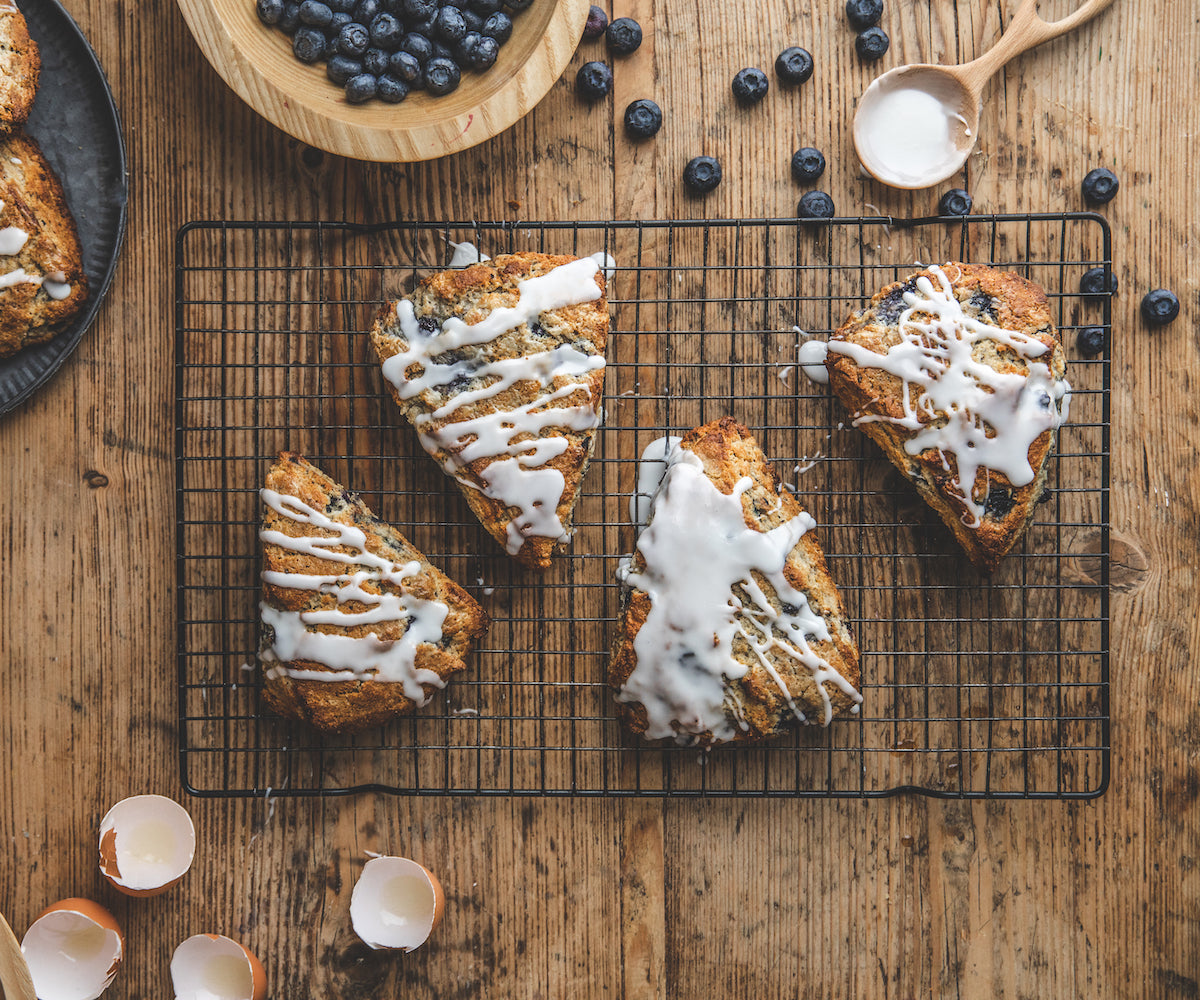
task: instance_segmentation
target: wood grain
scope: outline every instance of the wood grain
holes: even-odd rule
[[[573,99],[573,70],[602,50],[591,42],[532,114],[500,137],[438,162],[394,166],[351,163],[298,143],[256,117],[205,63],[174,5],[67,0],[106,66],[123,113],[132,171],[130,233],[110,299],[77,354],[35,399],[0,423],[0,663],[0,744],[8,752],[0,786],[0,906],[20,934],[48,901],[79,893],[109,905],[125,928],[129,953],[109,998],[167,996],[170,951],[189,934],[210,929],[242,940],[264,960],[276,997],[694,997],[1196,997],[1200,991],[1200,627],[1196,555],[1200,542],[1200,420],[1196,190],[1200,29],[1192,3],[1122,1],[1096,21],[1011,63],[986,91],[980,145],[961,178],[980,211],[1080,209],[1080,178],[1091,166],[1112,166],[1123,187],[1108,208],[1121,287],[1114,314],[1112,520],[1126,554],[1112,598],[1113,781],[1096,804],[936,802],[907,797],[881,802],[707,802],[350,800],[188,801],[201,838],[194,869],[181,886],[156,900],[128,900],[103,887],[96,869],[95,826],[112,801],[141,791],[180,795],[175,751],[171,269],[174,230],[188,218],[557,218],[790,215],[801,192],[786,171],[794,147],[818,145],[830,161],[822,183],[843,212],[930,213],[940,192],[892,192],[859,175],[848,128],[856,97],[877,72],[906,61],[964,61],[994,43],[1014,5],[956,0],[888,3],[884,19],[893,47],[876,67],[859,64],[839,3],[747,5],[631,0],[611,13],[635,13],[647,28],[643,50],[616,63],[616,99],[590,107]],[[348,930],[349,891],[368,850],[407,853],[436,871],[447,889],[447,916],[430,946],[406,957],[371,954]],[[767,68],[784,44],[805,44],[817,59],[814,80],[743,112],[729,98],[729,79],[744,64]],[[618,120],[627,102],[645,95],[662,105],[667,123],[654,141],[632,146]],[[684,162],[701,151],[721,156],[726,178],[706,200],[688,198],[678,181]],[[1151,333],[1136,316],[1142,292],[1172,286],[1184,304],[1180,321]],[[1043,13],[1061,17],[1072,5],[1056,0]]]

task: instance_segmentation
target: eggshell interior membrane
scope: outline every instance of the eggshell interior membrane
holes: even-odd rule
[[[119,889],[129,894],[153,894],[169,888],[189,871],[195,852],[195,832],[191,818],[184,808],[171,799],[156,795],[141,795],[124,799],[113,806],[100,823],[100,868],[103,875]]]
[[[200,934],[187,939],[176,948],[171,961],[170,970],[176,1000],[262,1000],[266,995],[266,978],[264,969],[258,959],[243,946],[227,937],[209,934]]]
[[[97,1000],[112,982],[123,957],[123,939],[114,917],[101,906],[85,899],[66,899],[53,905],[34,921],[24,936],[21,947],[39,1000]]]
[[[373,949],[400,949],[411,951],[424,944],[440,920],[444,906],[444,897],[440,883],[428,870],[410,859],[384,856],[371,859],[365,865],[352,894],[350,909],[351,924],[356,934]]]

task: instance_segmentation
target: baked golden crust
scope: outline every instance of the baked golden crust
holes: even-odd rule
[[[354,525],[365,533],[367,550],[395,563],[420,562],[420,572],[406,579],[403,589],[389,582],[366,582],[362,586],[370,592],[407,593],[421,599],[442,602],[448,609],[439,644],[422,643],[416,650],[415,668],[433,671],[444,680],[466,668],[463,661],[473,641],[488,629],[489,617],[461,587],[433,566],[399,531],[375,517],[360,500],[299,455],[284,452],[270,470],[264,485],[277,493],[296,498],[341,524]],[[326,732],[354,732],[382,724],[417,707],[397,683],[368,680],[318,681],[293,678],[272,668],[279,664],[264,661],[263,696],[276,713],[307,722]],[[348,571],[346,565],[263,542],[263,571],[318,575]],[[263,581],[263,602],[278,611],[300,612],[337,607],[338,601],[334,594],[276,586]],[[383,641],[400,639],[409,627],[405,620],[348,626],[310,625],[309,630],[359,638],[373,632]],[[262,527],[294,537],[318,535],[333,537],[330,532],[292,520],[266,505]],[[294,669],[330,672],[328,665],[302,659],[285,665]],[[342,606],[349,612],[364,612],[368,606],[349,601]],[[269,648],[271,639],[264,628],[263,649]]]
[[[82,253],[76,227],[58,180],[34,140],[19,132],[0,142],[0,228],[17,228],[28,234],[28,240],[17,254],[0,257],[0,278],[21,268],[36,281],[19,281],[0,289],[0,357],[8,356],[26,346],[50,339],[64,323],[78,315],[88,295],[88,283],[82,267]],[[70,286],[69,292],[62,300],[52,298],[40,280],[49,278]]]
[[[765,533],[805,512],[802,504],[790,491],[780,491],[776,475],[751,432],[728,416],[689,431],[679,445],[702,459],[704,472],[721,493],[731,495],[740,481],[748,476],[752,484],[740,497],[746,527]],[[846,613],[840,594],[829,573],[814,529],[804,533],[786,558],[783,575],[791,586],[806,596],[812,610],[824,620],[832,641],[810,641],[812,650],[837,670],[857,690],[860,686],[859,650],[846,621]],[[726,696],[737,709],[727,716],[745,723],[727,743],[753,743],[781,735],[795,718],[783,690],[743,641],[734,640],[733,655],[748,671],[742,678],[727,683]],[[609,664],[609,684],[619,692],[637,666],[636,638],[651,611],[651,596],[635,588],[626,594]],[[792,657],[773,650],[766,657],[807,719],[820,719],[825,703],[810,669]],[[648,717],[643,704],[618,702],[618,715],[631,733],[639,736],[647,731]],[[836,717],[848,714],[857,701],[834,682],[822,683]],[[777,595],[766,579],[755,573],[755,579],[777,612],[781,606]],[[641,551],[635,552],[631,568],[638,573],[646,568]],[[711,732],[696,739],[698,745],[713,743]],[[705,526],[697,523],[696,532],[705,531]]]
[[[904,381],[886,370],[858,365],[852,357],[830,350],[826,362],[831,388],[852,416],[884,416],[857,425],[877,443],[892,464],[914,485],[921,496],[948,526],[972,562],[985,572],[992,572],[1023,535],[1032,519],[1045,487],[1048,460],[1057,437],[1053,427],[1035,437],[1027,457],[1035,475],[1032,482],[1016,488],[1006,476],[993,469],[980,469],[971,497],[987,510],[977,524],[960,491],[955,457],[931,448],[912,456],[905,451],[905,443],[918,432],[895,423],[904,416]],[[1002,328],[1024,334],[1048,348],[1039,360],[1047,365],[1055,379],[1062,379],[1066,363],[1044,290],[1019,275],[986,266],[950,262],[941,267],[965,313]],[[881,356],[901,340],[897,321],[904,307],[903,294],[914,289],[917,279],[925,277],[938,286],[933,269],[925,269],[880,290],[865,309],[851,314],[830,340],[857,344]],[[1028,364],[1020,355],[991,339],[976,344],[972,357],[998,372],[1028,376]],[[924,425],[931,422],[928,413],[917,413]]]
[[[441,272],[426,278],[409,297],[417,317],[441,321],[454,316],[471,325],[480,322],[495,309],[517,304],[519,281],[544,274],[577,258],[534,253],[500,255],[491,261]],[[602,270],[594,278],[601,294],[597,300],[542,312],[534,323],[517,325],[490,342],[456,349],[441,356],[445,361],[490,362],[527,357],[566,346],[603,358],[610,326]],[[600,414],[605,370],[601,367],[579,376],[555,376],[547,386],[534,379],[522,379],[493,396],[462,404],[451,414],[433,420],[429,425],[435,430],[491,413],[511,410],[534,401],[548,389],[563,389],[574,383],[578,389],[551,402],[544,409],[566,409],[590,406],[596,415]],[[556,511],[566,533],[570,532],[580,485],[594,446],[596,428],[581,431],[562,426],[543,427],[538,437],[557,436],[568,442],[564,451],[538,468],[557,469],[565,483]],[[473,513],[502,546],[518,510],[486,495],[480,488],[483,473],[499,456],[484,456],[468,463],[457,472],[468,482],[456,480]],[[411,424],[424,419],[461,392],[476,390],[487,382],[469,378],[462,387],[427,388],[411,399],[402,399],[396,386],[385,378],[390,394]],[[395,304],[382,311],[370,335],[381,364],[410,347],[398,323]],[[530,533],[513,557],[530,568],[546,569],[562,542]],[[445,470],[450,453],[440,447],[429,452]],[[532,434],[518,434],[513,441],[531,440]]]
[[[35,98],[41,70],[40,53],[36,42],[30,37],[25,19],[15,4],[8,0],[0,0],[0,136],[6,135],[22,127],[27,120]]]

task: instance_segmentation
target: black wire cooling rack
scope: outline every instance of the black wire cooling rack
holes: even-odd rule
[[[1074,345],[1078,328],[1110,324],[1110,302],[1079,295],[1079,276],[1112,260],[1108,227],[1098,215],[973,216],[963,220],[840,219],[814,226],[787,221],[393,224],[191,223],[178,233],[176,359],[179,748],[184,785],[199,795],[326,795],[372,790],[421,795],[880,796],[908,791],[946,797],[1086,798],[1103,793],[1109,777],[1109,361],[1083,358]],[[862,649],[863,712],[826,729],[804,728],[771,747],[698,750],[641,748],[620,731],[604,676],[619,594],[613,573],[635,541],[627,510],[639,455],[649,441],[728,413],[752,428],[784,480],[811,510]],[[450,241],[470,241],[487,254],[519,250],[614,255],[605,421],[577,512],[578,532],[567,553],[544,576],[522,569],[502,554],[398,417],[364,335],[380,307],[450,260]],[[796,368],[797,331],[825,336],[881,286],[928,262],[991,262],[1018,271],[1048,290],[1066,349],[1074,392],[1037,518],[1021,545],[989,579],[972,569],[944,528],[865,436],[850,428],[825,387],[811,382]],[[301,451],[362,497],[485,605],[494,622],[466,671],[413,716],[354,737],[325,737],[264,710],[254,658],[257,643],[259,486],[277,451]]]

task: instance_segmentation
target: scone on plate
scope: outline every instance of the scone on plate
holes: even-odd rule
[[[79,314],[89,293],[82,266],[82,253],[76,227],[59,182],[34,140],[19,132],[0,141],[0,357],[11,355],[26,346],[50,339],[62,325]]]
[[[464,659],[473,641],[487,630],[488,616],[462,588],[434,567],[399,531],[375,517],[360,500],[299,455],[284,452],[270,470],[260,496],[265,506],[261,536],[263,554],[260,661],[264,670],[263,695],[268,705],[279,714],[304,721],[326,732],[353,732],[382,724],[425,703],[452,675],[465,669]]]
[[[605,278],[596,259],[521,253],[431,275],[411,295],[384,310],[370,334],[388,389],[427,451],[458,485],[475,515],[511,556],[530,568],[547,569],[553,553],[571,538],[574,509],[600,420],[609,319],[605,297]]]
[[[41,66],[40,54],[36,42],[30,37],[24,16],[12,0],[0,0],[0,137],[22,128],[28,118],[37,90]]]
[[[855,425],[870,436],[945,522],[975,565],[990,573],[1019,540],[1033,519],[1059,426],[1067,420],[1070,386],[1064,377],[1065,360],[1044,291],[1021,276],[982,265],[949,263],[928,268],[879,291],[864,310],[852,314],[831,339],[826,364],[832,389],[851,414]]]
[[[629,731],[648,740],[703,746],[757,742],[780,734],[793,722],[828,724],[833,718],[859,710],[859,652],[846,622],[846,612],[814,535],[815,522],[792,493],[780,492],[776,476],[749,430],[727,417],[689,431],[667,454],[664,473],[634,555],[619,573],[626,595],[609,668],[609,682],[616,689],[619,713]]]

